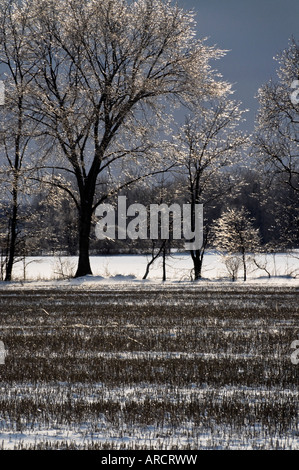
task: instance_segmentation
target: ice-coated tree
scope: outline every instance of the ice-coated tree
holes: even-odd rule
[[[185,124],[182,128],[177,140],[179,171],[185,182],[182,188],[187,202],[191,204],[191,209],[194,220],[195,204],[203,204],[204,207],[211,206],[224,197],[232,188],[236,184],[228,170],[240,161],[242,153],[248,144],[248,137],[244,132],[240,131],[238,127],[243,118],[244,111],[240,108],[241,104],[230,98],[231,88],[229,87],[220,99],[214,100],[201,104],[191,118],[187,118]],[[203,258],[211,233],[209,221],[205,218],[202,248],[191,251],[193,264],[194,280],[201,279]]]
[[[62,0],[58,2],[51,0],[11,0],[15,14],[19,15],[23,10],[30,9],[30,23],[24,31],[32,64],[32,80],[27,102],[27,107],[49,147],[55,151],[43,167],[58,175],[61,188],[63,180],[67,182],[65,189],[75,202],[79,216],[79,258],[76,277],[90,274],[89,245],[92,218],[96,207],[111,195],[135,181],[168,168],[169,162],[158,144],[172,114],[171,109],[173,105],[195,102],[200,98],[221,95],[226,87],[211,67],[211,61],[224,55],[223,51],[206,45],[205,41],[196,39],[194,16],[168,1],[156,0]]]
[[[299,192],[299,44],[293,37],[289,42],[288,47],[280,54],[276,58],[279,64],[276,81],[272,80],[260,88],[258,93],[258,97],[260,108],[257,118],[253,149],[253,153],[262,164],[267,172],[273,176],[280,174],[280,180],[287,184],[295,191]]]
[[[27,31],[30,15],[30,8],[25,8],[21,11],[14,8],[13,2],[1,2],[0,9],[0,63],[3,74],[2,87],[3,98],[0,113],[0,135],[1,167],[0,174],[2,215],[3,235],[5,247],[5,270],[4,279],[9,282],[12,277],[12,271],[21,232],[20,221],[24,222],[24,213],[20,215],[20,207],[26,196],[33,191],[32,182],[28,185],[28,177],[32,170],[34,152],[30,145],[36,132],[36,123],[29,119],[26,109],[26,98],[29,92],[29,88],[34,76],[35,61],[31,56],[28,48]]]
[[[219,219],[214,223],[214,246],[223,254],[225,263],[228,268],[233,275],[233,279],[235,279],[240,263],[242,263],[243,269],[243,278],[245,282],[247,278],[247,258],[248,254],[256,252],[260,246],[260,241],[259,230],[254,227],[254,221],[250,216],[249,212],[243,206],[240,209],[230,208],[224,211]]]

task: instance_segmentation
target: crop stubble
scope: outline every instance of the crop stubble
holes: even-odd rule
[[[243,287],[225,288],[193,286],[142,286],[137,285],[103,286],[93,289],[8,289],[0,291],[0,337],[8,351],[4,366],[0,364],[0,443],[3,448],[128,449],[243,449],[299,449],[298,411],[298,365],[292,364],[290,344],[298,337],[298,290],[289,288],[265,288]]]

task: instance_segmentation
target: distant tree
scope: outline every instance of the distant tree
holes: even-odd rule
[[[44,185],[31,201],[30,205],[33,211],[31,218],[26,224],[26,231],[30,239],[27,243],[27,253],[52,253],[59,254],[63,253],[74,256],[77,255],[77,226],[76,209],[71,198],[68,198],[66,192],[56,187],[50,181],[48,185]]]
[[[256,222],[256,226],[259,227],[262,245],[265,251],[283,250],[298,246],[299,238],[298,222],[299,218],[299,201],[298,194],[291,186],[284,183],[284,174],[277,174],[274,179],[272,172],[265,173],[259,166],[248,166],[241,166],[233,175],[238,187],[238,193],[228,198],[227,205],[231,204],[236,208],[246,207]]]
[[[223,261],[229,274],[231,277],[232,281],[236,281],[237,279],[239,270],[241,265],[241,261],[240,257],[236,254],[224,254],[223,256],[222,254]]]
[[[298,192],[293,189],[290,185],[285,185],[283,175],[277,176],[269,188],[265,205],[263,209],[266,217],[270,215],[272,223],[268,230],[270,237],[268,244],[277,251],[293,249],[299,247],[299,203]]]
[[[250,253],[254,253],[260,248],[260,243],[259,230],[254,227],[254,222],[249,213],[245,208],[238,209],[230,208],[229,207],[215,223],[214,228],[214,246],[223,253],[225,262],[233,276],[234,281],[240,264],[241,262],[243,266],[243,278],[245,282],[247,278],[247,255]]]

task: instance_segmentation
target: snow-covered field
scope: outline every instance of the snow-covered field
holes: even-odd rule
[[[4,364],[0,364],[0,448],[7,449],[158,449],[162,450],[241,449],[299,449],[298,392],[299,365],[291,361],[292,342],[298,338],[299,294],[298,259],[283,253],[260,260],[271,275],[269,279],[262,270],[250,270],[247,282],[231,282],[217,254],[209,253],[205,259],[202,282],[190,282],[190,259],[185,255],[175,255],[167,261],[168,282],[161,282],[162,269],[159,261],[151,271],[148,280],[142,281],[147,257],[136,256],[92,257],[93,276],[76,279],[67,278],[76,267],[76,259],[43,257],[38,259],[26,259],[26,281],[0,282],[0,338],[7,351]],[[15,271],[22,279],[23,267],[20,262]]]
[[[142,255],[119,255],[117,256],[91,256],[91,265],[94,276],[78,280],[68,281],[74,284],[90,284],[100,282],[141,281],[144,274],[149,257]],[[292,253],[281,253],[255,256],[261,269],[251,262],[248,263],[247,283],[290,285],[294,286],[299,285],[299,251]],[[70,278],[75,273],[77,257],[49,256],[48,257],[26,258],[25,262],[21,261],[14,266],[14,279],[25,279],[31,281],[45,281]],[[207,252],[204,258],[201,282],[231,282],[230,277],[221,256],[213,252]],[[192,267],[192,263],[189,253],[174,254],[167,259],[167,282],[190,282],[190,274]],[[162,280],[162,262],[159,258],[151,268],[147,280],[157,282]],[[242,269],[240,268],[237,281],[242,283]]]

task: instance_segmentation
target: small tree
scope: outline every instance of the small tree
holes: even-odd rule
[[[248,211],[243,207],[240,209],[227,209],[216,222],[214,227],[215,241],[215,246],[225,255],[226,264],[233,273],[233,280],[235,280],[238,269],[238,264],[235,258],[240,257],[243,267],[243,278],[245,282],[247,278],[247,253],[254,252],[259,249],[260,243],[259,230],[254,228],[253,221]],[[232,258],[232,260],[228,262],[228,258]]]
[[[238,127],[243,118],[244,111],[240,109],[240,103],[230,99],[231,88],[229,87],[221,98],[202,103],[197,109],[193,117],[188,117],[177,138],[178,158],[178,172],[183,178],[183,184],[182,189],[186,199],[191,205],[191,210],[194,222],[195,205],[200,204],[210,208],[223,199],[224,194],[230,194],[236,186],[228,170],[240,160],[242,153],[248,143],[248,137]],[[205,218],[204,223],[203,243],[200,249],[191,250],[191,256],[193,263],[194,280],[201,278],[204,253],[209,241],[211,231],[209,221]]]
[[[162,280],[166,282],[166,260],[170,255],[172,247],[177,247],[177,243],[175,244],[171,233],[173,228],[173,221],[170,215],[169,221],[170,225],[169,238],[164,239],[162,236],[161,217],[158,221],[159,228],[158,233],[158,239],[154,239],[150,240],[151,246],[151,257],[148,261],[143,279],[146,279],[153,264],[158,258],[162,257],[162,269],[163,271]],[[176,190],[176,186],[175,181],[167,181],[164,174],[158,181],[156,185],[152,187],[151,196],[151,204],[164,205],[162,204],[170,205],[178,196]],[[147,229],[150,231],[150,224]]]
[[[234,281],[237,279],[239,268],[240,270],[241,261],[240,257],[237,255],[224,255],[223,258],[224,263],[228,272],[231,277],[232,281]]]

